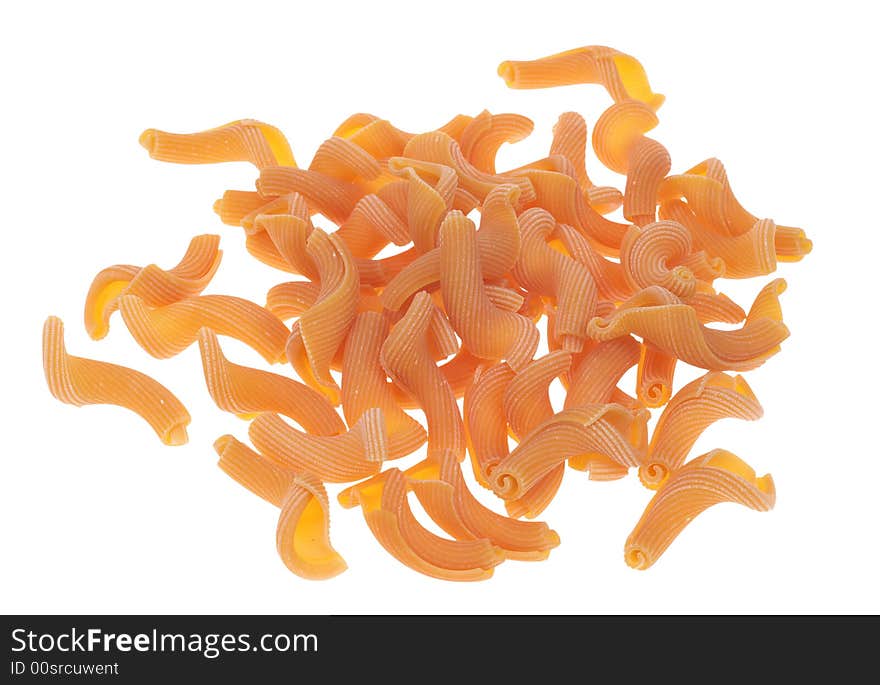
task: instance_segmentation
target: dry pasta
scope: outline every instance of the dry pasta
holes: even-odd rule
[[[311,474],[295,472],[272,463],[230,435],[223,435],[215,441],[214,447],[219,457],[218,466],[235,480],[255,494],[281,509],[276,532],[276,547],[284,563],[294,573],[306,579],[329,579],[346,570],[347,564],[329,542],[329,501],[323,484]]]
[[[636,58],[606,46],[586,46],[531,60],[502,62],[497,72],[512,89],[594,83],[603,86],[613,102],[591,124],[577,111],[558,116],[547,155],[499,169],[499,150],[528,138],[536,124],[519,113],[456,114],[434,130],[410,132],[375,114],[356,113],[343,120],[317,148],[308,165],[298,166],[285,136],[274,127],[249,118],[191,134],[146,129],[139,140],[154,159],[187,164],[246,162],[255,166],[255,190],[226,190],[212,206],[221,223],[237,228],[245,250],[261,263],[293,277],[268,289],[264,307],[235,295],[204,294],[220,264],[219,236],[197,235],[175,267],[117,265],[98,271],[85,298],[84,323],[92,339],[104,338],[116,309],[134,340],[155,358],[172,357],[198,341],[207,392],[218,408],[247,420],[251,448],[228,434],[214,442],[220,469],[278,509],[276,549],[289,570],[306,579],[331,579],[348,567],[329,539],[330,501],[325,484],[339,484],[338,503],[359,510],[381,546],[404,565],[433,578],[461,581],[486,580],[504,560],[545,560],[561,539],[546,523],[525,520],[552,513],[567,467],[587,473],[590,481],[622,480],[633,469],[654,495],[625,545],[625,562],[635,568],[651,567],[691,519],[712,504],[728,500],[766,511],[776,499],[772,482],[723,449],[688,460],[702,431],[721,418],[758,419],[762,408],[739,372],[752,370],[776,354],[789,335],[779,303],[785,280],[766,282],[747,311],[724,293],[721,279],[763,276],[810,253],[813,244],[803,230],[750,214],[735,197],[723,165],[712,157],[679,174],[664,143],[654,137],[664,96],[655,93]],[[133,369],[66,354],[61,320],[50,316],[43,331],[44,372],[51,394],[69,404],[111,403],[137,411],[167,444],[185,443],[189,414],[168,389]],[[221,350],[222,335],[252,346],[277,372],[235,364]],[[599,170],[587,164],[588,141],[601,164],[624,177],[621,188],[595,185]],[[478,500],[467,484],[467,472],[496,499],[498,511]],[[446,536],[428,530],[411,507],[410,493]],[[687,384],[688,365],[708,372]],[[553,395],[560,380],[565,399]]]
[[[102,270],[93,280],[86,297],[84,319],[87,332],[95,340],[105,337],[109,329],[109,320],[112,313],[118,309],[118,298],[125,294],[135,295],[141,298],[150,306],[166,305],[201,293],[211,280],[219,265],[222,253],[219,249],[219,235],[200,235],[192,239],[184,256],[176,266],[166,271],[152,263],[142,268],[126,265],[115,265]]]
[[[723,450],[715,450],[693,460],[673,473],[656,493],[625,544],[625,560],[633,568],[646,569],[653,564],[694,517],[712,505],[723,502],[734,502],[759,511],[767,511],[775,505],[775,488],[772,478],[768,475],[757,477],[754,470],[733,454]]]
[[[64,341],[64,326],[59,318],[50,315],[44,323],[42,344],[44,373],[50,391],[55,398],[63,402],[77,406],[93,404],[110,404],[125,407],[135,412],[147,421],[163,442],[169,445],[181,445],[187,442],[186,426],[190,423],[189,413],[177,398],[166,388],[148,376],[133,369],[101,361],[73,356],[67,353]]]

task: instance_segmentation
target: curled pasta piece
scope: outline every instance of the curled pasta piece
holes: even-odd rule
[[[606,403],[612,401],[612,394],[623,375],[638,362],[640,354],[640,346],[630,335],[599,343],[582,355],[573,365],[565,401],[564,408],[569,409],[587,405]]]
[[[218,334],[233,337],[250,346],[271,364],[285,359],[285,346],[289,333],[287,327],[269,311],[250,301],[238,297],[222,295],[202,295],[153,309],[148,308],[142,299],[135,295],[124,295],[119,298],[119,310],[128,329],[138,344],[153,357],[160,358],[169,358],[181,352],[196,341],[199,329],[204,327],[212,329]]]
[[[556,314],[554,332],[563,349],[573,352],[580,352],[583,348],[588,322],[595,314],[598,291],[591,273],[586,266],[551,247],[548,242],[557,224],[550,214],[543,209],[528,209],[520,217],[522,236],[522,247],[520,257],[512,272],[517,281],[528,290],[554,298],[556,305]]]
[[[215,441],[214,447],[219,457],[218,466],[231,477],[252,492],[281,509],[276,532],[276,547],[285,565],[294,573],[304,578],[317,580],[331,578],[346,570],[347,564],[331,545],[329,537],[329,501],[323,484],[311,474],[299,473],[276,465],[231,436],[226,434]]]
[[[709,229],[723,235],[734,237],[748,232],[759,219],[743,208],[732,192],[723,164],[715,158],[710,158],[680,175],[670,176],[664,180],[658,191],[658,199],[661,204],[676,199],[684,198],[700,222]],[[801,230],[784,227],[786,232],[803,235]],[[803,247],[808,248],[807,244],[803,242]]]
[[[768,511],[774,507],[776,494],[773,479],[769,474],[758,478],[753,469],[732,453],[717,449],[693,460],[671,474],[654,496],[626,542],[624,553],[627,564],[633,568],[643,570],[653,565],[685,527],[699,514],[714,504],[725,502],[734,502],[758,511]]]
[[[231,189],[224,192],[223,196],[214,202],[213,209],[223,223],[232,226],[240,226],[243,218],[252,212],[264,206],[267,202],[267,198],[254,191],[244,191]]]
[[[369,409],[348,432],[334,436],[314,436],[295,429],[274,413],[261,413],[250,425],[249,436],[252,443],[264,456],[279,465],[295,471],[312,473],[325,482],[342,483],[361,479],[378,473],[383,462],[387,457],[387,438],[381,409]]]
[[[655,286],[640,291],[608,318],[596,317],[589,323],[589,335],[598,340],[607,340],[624,335],[635,334],[669,354],[692,365],[711,370],[731,370],[740,371],[755,368],[779,350],[781,342],[789,336],[788,328],[782,323],[778,297],[785,287],[785,280],[777,279],[764,287],[757,297],[741,329],[728,331],[710,329],[701,324],[693,307],[682,303],[665,289]]]
[[[153,159],[167,162],[195,164],[241,161],[250,162],[260,169],[272,166],[297,166],[289,145],[283,134],[275,127],[255,120],[243,119],[197,133],[178,134],[152,129],[145,130],[141,135],[139,141]]]
[[[737,236],[728,236],[720,234],[703,226],[689,206],[677,199],[663,203],[660,208],[661,216],[668,217],[688,226],[697,244],[708,253],[724,261],[725,269],[724,276],[731,278],[747,278],[769,274],[776,270],[777,262],[792,262],[799,261],[812,250],[812,244],[802,229],[776,225],[771,219],[757,220],[748,231]]]
[[[687,298],[695,293],[697,284],[695,276],[691,269],[683,266],[672,266],[691,254],[692,246],[690,233],[685,227],[675,221],[657,221],[641,227],[631,226],[624,237],[620,252],[620,259],[623,271],[633,290],[659,285],[682,298]]]
[[[279,196],[295,192],[301,194],[305,199],[312,213],[319,212],[335,223],[341,224],[350,216],[361,197],[366,194],[364,190],[355,184],[337,179],[315,171],[284,166],[270,166],[262,169],[257,184],[257,189],[263,196]]]
[[[502,550],[507,558],[525,561],[545,560],[552,549],[559,545],[559,535],[543,522],[526,522],[501,515],[482,505],[467,488],[460,467],[453,454],[446,453],[438,460],[426,460],[406,471],[410,487],[429,516],[445,531],[458,539],[487,539]]]
[[[428,428],[428,456],[446,449],[452,450],[460,460],[464,458],[465,445],[462,420],[454,393],[448,381],[432,359],[427,340],[427,334],[434,312],[434,305],[428,292],[420,292],[413,299],[407,312],[393,328],[381,348],[380,361],[389,377],[415,399],[424,412]]]
[[[555,233],[565,250],[572,258],[586,266],[590,271],[596,284],[599,296],[613,302],[618,302],[627,299],[632,293],[632,289],[624,274],[621,264],[607,259],[593,248],[585,237],[573,227],[559,222],[556,226]]]
[[[536,427],[554,414],[548,393],[549,383],[568,371],[572,361],[572,354],[562,351],[555,351],[532,361],[512,378],[504,393],[503,404],[505,416],[511,432],[515,438],[522,439]]]
[[[507,458],[489,472],[490,486],[497,495],[506,500],[520,498],[543,476],[568,458],[582,455],[586,458],[594,455],[603,459],[610,459],[625,467],[639,466],[642,456],[636,448],[643,440],[646,429],[647,413],[633,413],[618,405],[610,404],[598,404],[563,410],[536,428],[520,442]]]
[[[197,332],[204,374],[209,393],[220,409],[247,417],[262,412],[275,412],[290,418],[312,434],[330,436],[345,432],[345,425],[325,396],[309,387],[290,378],[253,368],[237,365],[227,360],[223,354],[216,335],[211,329],[203,328]]]
[[[525,168],[514,173],[530,179],[536,199],[532,202],[528,202],[528,207],[541,207],[550,212],[557,221],[574,227],[585,237],[595,242],[609,256],[616,256],[628,226],[607,219],[590,206],[584,198],[575,178],[565,173],[544,169]]]
[[[380,362],[381,348],[389,332],[389,324],[381,314],[374,312],[362,312],[356,319],[346,340],[342,373],[341,402],[345,417],[349,425],[354,425],[369,408],[377,407],[382,410],[388,436],[388,459],[395,459],[411,453],[420,447],[428,437],[420,423],[405,413],[399,406],[387,381],[386,373]]]
[[[281,509],[276,531],[276,547],[282,560],[289,570],[301,577],[314,580],[324,580],[334,577],[347,570],[347,564],[330,543],[329,532],[329,501],[323,483],[311,474],[303,473],[295,477],[281,504]]]
[[[500,279],[514,266],[521,249],[521,232],[514,207],[519,196],[517,186],[503,185],[495,188],[487,195],[481,209],[480,227],[477,233],[480,264],[483,278],[488,281]],[[390,281],[381,296],[384,308],[395,312],[418,290],[428,288],[440,282],[441,266],[440,249],[436,248],[420,256],[405,267]]]
[[[473,195],[479,202],[483,201],[488,193],[497,185],[514,184],[518,186],[521,192],[521,201],[526,202],[534,201],[535,195],[528,178],[492,174],[481,171],[466,159],[454,138],[440,131],[435,131],[414,136],[408,143],[404,151],[404,157],[442,165],[454,170],[459,184],[462,188]],[[388,165],[394,163],[393,158]]]
[[[720,322],[734,324],[742,322],[746,315],[745,311],[728,297],[722,293],[709,292],[703,293],[698,292],[686,302],[694,309],[698,319],[701,323]]]
[[[489,174],[496,174],[495,160],[499,149],[504,143],[514,143],[525,139],[534,130],[534,123],[525,116],[507,113],[494,115],[485,110],[478,115],[463,129],[460,140],[460,144],[464,157],[479,170]]]
[[[642,345],[641,355],[638,364],[636,385],[638,398],[646,407],[653,408],[662,406],[668,402],[672,394],[672,387],[677,358],[649,343]]]
[[[95,404],[109,404],[124,407],[133,411],[147,422],[166,445],[181,445],[187,442],[186,426],[190,423],[190,415],[173,393],[153,379],[133,369],[101,361],[73,356],[67,353],[64,341],[64,329],[62,321],[51,315],[44,323],[42,338],[43,368],[48,387],[54,397],[64,403],[80,406]]]
[[[337,128],[333,135],[351,140],[377,160],[386,160],[390,157],[402,154],[403,148],[411,135],[401,131],[395,127],[387,120],[367,114],[355,114]]]
[[[532,321],[518,314],[500,309],[491,303],[485,293],[479,258],[479,251],[474,224],[460,212],[453,211],[448,214],[441,227],[440,237],[441,267],[441,292],[448,317],[463,343],[474,355],[489,360],[505,359],[514,370],[521,368],[532,358],[539,342],[539,334]]]
[[[268,292],[266,298],[266,309],[282,320],[298,317],[315,303],[319,295],[321,284],[309,281],[284,282],[272,287]]]
[[[339,387],[330,373],[331,362],[343,343],[356,314],[360,292],[360,282],[355,264],[343,241],[335,235],[328,235],[319,229],[315,229],[308,238],[306,249],[316,266],[322,288],[315,303],[301,315],[298,321],[302,342],[310,368],[310,379],[315,383],[315,388],[325,394],[335,406],[339,403]]]
[[[333,136],[323,142],[315,153],[309,166],[309,170],[344,181],[353,182],[360,180],[371,181],[378,178],[382,173],[382,168],[379,162],[362,148],[349,139]]]
[[[505,413],[510,430],[515,437],[522,438],[553,416],[554,410],[550,402],[549,385],[556,378],[566,373],[571,365],[571,355],[563,351],[555,351],[533,361],[514,377],[506,389],[503,401]],[[561,463],[542,477],[520,498],[504,502],[509,515],[517,518],[524,516],[534,519],[549,505],[561,485],[565,471],[565,464]]]
[[[652,489],[660,487],[671,474],[681,467],[696,441],[708,426],[722,418],[736,418],[744,420],[757,420],[763,413],[762,408],[748,384],[742,376],[710,372],[683,387],[673,397],[664,410],[653,433],[645,460],[639,470],[639,477],[645,486]]]
[[[628,100],[613,105],[605,110],[597,121],[593,131],[592,141],[593,149],[603,165],[618,173],[627,174],[630,170],[630,155],[638,140],[659,124],[656,112],[643,103],[633,100]]]
[[[296,192],[291,192],[272,199],[241,218],[240,224],[247,236],[265,229],[265,226],[261,225],[258,220],[270,216],[289,215],[300,219],[308,224],[310,231],[312,227],[311,220],[311,211],[304,197]]]
[[[585,192],[589,204],[600,214],[607,214],[619,208],[623,202],[623,197],[618,189],[610,187],[597,187],[590,179],[586,170],[585,155],[587,140],[587,127],[584,118],[579,114],[572,112],[564,112],[559,118],[553,128],[553,136],[549,155],[561,155],[571,162],[579,185]]]
[[[392,207],[377,194],[369,194],[360,199],[349,217],[339,228],[337,235],[343,239],[354,256],[365,258],[370,258],[379,252],[390,242],[399,245],[406,245],[411,240],[405,221],[396,213]]]
[[[643,67],[634,57],[605,46],[586,46],[527,61],[505,61],[498,66],[498,73],[510,88],[528,89],[580,84],[602,84],[616,102],[631,99],[646,103],[655,111],[664,103],[665,97],[652,91]]]
[[[474,374],[473,380],[465,394],[463,406],[465,432],[473,471],[478,483],[489,489],[487,472],[509,455],[508,437],[508,425],[504,404],[505,393],[516,373],[506,364],[502,363],[486,367],[479,367]]]
[[[222,254],[219,248],[219,235],[198,235],[192,239],[184,256],[174,268],[164,270],[153,263],[142,268],[128,265],[115,265],[102,270],[93,279],[86,298],[84,312],[85,327],[91,338],[97,340],[104,338],[108,332],[110,315],[118,308],[118,298],[124,294],[133,294],[141,298],[150,306],[162,306],[199,294],[208,284],[218,268]]]
[[[399,469],[389,469],[377,477],[352,487],[340,494],[340,502],[347,507],[360,506],[365,520],[376,538],[389,553],[405,565],[423,574],[444,580],[467,581],[485,580],[492,576],[494,567],[504,559],[504,553],[485,538],[477,539],[450,540],[436,535],[424,528],[415,518],[407,500],[407,480]]]
[[[636,225],[643,226],[656,220],[657,192],[660,185],[671,169],[671,158],[665,146],[648,137],[640,137],[629,152],[628,171],[624,193],[623,214],[626,219]]]

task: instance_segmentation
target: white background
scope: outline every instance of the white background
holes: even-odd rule
[[[878,612],[878,584],[877,309],[877,48],[861,3],[541,2],[440,3],[147,3],[17,3],[0,22],[2,70],[3,322],[0,610],[6,613],[226,613],[546,612],[551,613]],[[569,470],[559,496],[544,515],[563,543],[542,563],[506,562],[487,583],[457,584],[425,578],[392,560],[371,536],[358,510],[332,509],[332,541],[350,565],[346,574],[326,582],[308,582],[288,572],[273,549],[277,510],[242,489],[216,467],[212,441],[225,432],[245,438],[247,424],[216,409],[204,388],[196,346],[169,361],[154,360],[135,345],[116,314],[106,340],[91,342],[81,324],[83,299],[94,273],[113,263],[174,265],[196,233],[220,233],[224,260],[209,290],[263,300],[267,288],[288,278],[248,257],[240,230],[220,224],[211,207],[225,188],[251,188],[257,173],[249,165],[179,166],[151,161],[136,139],[147,126],[187,133],[248,116],[275,124],[285,132],[301,165],[344,118],[357,110],[383,115],[407,131],[434,129],[457,113],[519,111],[535,120],[534,136],[501,152],[511,166],[545,155],[552,125],[563,110],[581,111],[591,125],[610,100],[598,85],[539,91],[509,91],[494,70],[502,59],[528,59],[589,43],[614,46],[641,59],[655,90],[668,96],[653,135],[669,147],[676,172],[714,155],[724,161],[738,199],[753,213],[806,229],[816,248],[803,262],[780,268],[790,287],[781,300],[792,336],[764,367],[746,376],[766,410],[759,422],[722,421],[701,437],[693,455],[723,446],[775,478],[779,503],[766,515],[728,504],[709,509],[689,526],[651,570],[635,572],[623,563],[623,543],[650,497],[634,475],[615,483],[594,483]],[[165,448],[142,419],[120,408],[63,406],[48,394],[41,369],[40,331],[49,313],[65,319],[69,352],[134,366],[174,389],[193,415],[188,446]],[[768,279],[718,284],[745,306]],[[262,366],[256,353],[226,340],[223,349],[236,362]],[[621,183],[590,157],[593,181]]]

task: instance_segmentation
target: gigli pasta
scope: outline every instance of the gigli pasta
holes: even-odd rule
[[[764,411],[742,375],[776,356],[789,336],[778,297],[786,286],[782,277],[765,282],[749,307],[724,294],[724,280],[763,277],[811,252],[805,231],[748,212],[734,194],[723,165],[715,158],[681,164],[657,134],[663,96],[655,92],[636,57],[605,46],[586,46],[535,59],[502,61],[497,72],[512,89],[599,83],[610,98],[604,113],[561,112],[546,156],[506,166],[498,157],[499,148],[527,139],[537,125],[523,113],[485,111],[455,115],[436,130],[407,132],[382,115],[358,112],[334,127],[306,166],[300,166],[280,128],[249,118],[191,134],[146,129],[139,140],[155,160],[178,163],[248,162],[255,167],[253,188],[225,189],[213,209],[242,247],[277,277],[262,305],[231,293],[207,293],[220,263],[219,235],[196,235],[176,267],[116,265],[96,270],[83,307],[86,332],[96,341],[108,336],[115,312],[145,353],[164,360],[198,342],[207,394],[220,409],[246,420],[249,444],[227,433],[213,443],[223,472],[279,510],[275,547],[286,567],[304,579],[330,579],[348,568],[328,533],[334,502],[359,511],[378,545],[407,567],[434,579],[484,581],[504,562],[546,560],[561,538],[540,516],[555,520],[554,499],[562,488],[585,488],[585,478],[564,477],[570,467],[598,483],[626,478],[655,492],[624,545],[625,563],[640,570],[653,566],[693,517],[717,502],[734,502],[764,512],[775,504],[774,482],[722,448],[691,459],[696,440],[722,418],[758,419]],[[131,368],[67,355],[60,318],[48,317],[43,332],[43,367],[51,394],[69,404],[113,403],[137,411],[166,444],[183,444],[190,416],[170,390]],[[235,364],[222,352],[229,336],[256,350],[274,371]],[[598,170],[587,164],[588,141],[602,165],[624,177],[618,187],[593,183]],[[468,475],[496,501],[489,507],[472,492]]]

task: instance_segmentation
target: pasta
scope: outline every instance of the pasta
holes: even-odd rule
[[[240,484],[281,509],[276,534],[276,547],[284,563],[294,573],[306,579],[329,579],[346,570],[347,564],[331,545],[329,538],[329,501],[323,484],[308,472],[300,474],[273,464],[230,435],[223,435],[215,441],[214,447],[219,457],[218,466]]]
[[[233,296],[219,295],[204,295],[188,298],[166,306],[149,309],[142,299],[135,295],[124,295],[119,298],[119,310],[131,335],[143,349],[156,358],[167,358],[178,354],[195,342],[200,328],[209,327],[219,334],[233,337],[247,344],[260,354],[268,363],[275,363],[284,360],[284,349],[289,332],[282,322],[267,310],[247,300]]]
[[[498,309],[485,296],[474,224],[463,214],[454,211],[449,213],[441,228],[441,288],[446,311],[452,325],[464,344],[474,355],[487,360],[505,359],[514,370],[521,368],[532,358],[539,342],[539,334],[533,323],[522,315]]]
[[[724,502],[734,502],[758,511],[768,511],[775,505],[775,487],[771,476],[756,477],[755,471],[732,453],[722,450],[714,450],[693,460],[673,473],[656,493],[625,544],[625,560],[632,568],[645,569],[653,565],[673,541],[694,517],[712,505]]]
[[[559,545],[559,535],[542,522],[527,522],[500,515],[482,505],[466,487],[458,462],[453,454],[447,452],[438,459],[421,462],[406,472],[409,484],[419,501],[435,522],[456,539],[487,539],[503,550],[505,557],[509,559],[532,561],[546,559],[551,549]]]
[[[703,431],[721,418],[758,419],[762,407],[740,374],[764,364],[789,336],[778,299],[787,284],[781,277],[764,284],[747,311],[724,293],[720,279],[765,276],[811,252],[812,243],[803,230],[753,215],[736,199],[722,163],[711,157],[679,174],[665,144],[655,137],[664,96],[655,92],[636,58],[606,46],[586,46],[530,60],[501,62],[497,72],[512,89],[601,84],[612,100],[591,129],[581,113],[564,111],[555,123],[547,155],[509,166],[498,160],[503,146],[527,139],[535,122],[518,112],[457,114],[434,130],[410,132],[375,114],[356,113],[343,120],[302,167],[279,129],[251,118],[186,135],[147,128],[139,140],[154,159],[187,164],[246,162],[254,166],[255,189],[227,189],[212,207],[221,222],[241,232],[246,253],[285,276],[266,292],[265,307],[234,295],[206,294],[221,260],[218,235],[196,235],[176,267],[116,265],[97,272],[85,298],[83,317],[90,338],[102,339],[117,308],[133,340],[155,358],[173,357],[198,341],[207,392],[218,408],[247,421],[251,447],[226,434],[214,443],[222,471],[279,510],[276,548],[287,569],[305,579],[330,579],[347,568],[329,540],[330,502],[325,484],[340,484],[337,500],[344,508],[358,508],[380,545],[404,565],[433,578],[458,581],[486,580],[503,560],[545,560],[561,539],[546,523],[528,520],[551,511],[568,466],[595,481],[621,480],[633,469],[653,497],[625,545],[625,562],[636,569],[650,567],[694,516],[713,504],[729,500],[763,511],[774,506],[773,481],[720,448],[691,460],[690,454]],[[111,403],[133,409],[169,444],[185,443],[189,414],[169,390],[135,370],[66,354],[61,320],[50,316],[43,330],[44,370],[51,394],[69,404]],[[235,364],[221,350],[222,335],[247,343],[269,364],[287,363],[281,373]],[[624,177],[619,187],[595,185],[599,170],[587,169],[587,141],[601,164]],[[506,516],[481,503],[467,485],[467,471],[505,506]],[[444,534],[434,534],[413,513],[409,492]],[[688,365],[704,375],[687,383]]]
[[[111,266],[99,272],[93,280],[86,297],[84,319],[87,332],[95,341],[104,338],[108,332],[110,315],[118,309],[118,298],[125,294],[136,295],[150,306],[160,306],[170,304],[201,293],[211,280],[219,265],[222,253],[219,249],[219,235],[200,235],[192,239],[184,256],[176,266],[166,271],[153,264],[140,268],[128,265]]]
[[[376,538],[387,551],[407,566],[426,575],[447,580],[468,581],[486,580],[492,576],[494,567],[504,559],[504,553],[487,539],[449,540],[433,534],[418,523],[409,506],[406,495],[406,479],[399,469],[389,469],[378,476],[341,493],[340,500],[344,506],[360,506],[368,525]]]
[[[140,135],[140,144],[147,149],[152,158],[162,161],[193,164],[238,161],[250,162],[260,169],[274,165],[297,166],[287,140],[277,128],[255,120],[243,119],[201,132],[188,134],[175,134],[149,128]]]
[[[64,326],[59,318],[51,316],[44,322],[42,344],[44,374],[51,394],[60,401],[77,406],[93,404],[109,404],[121,406],[133,411],[147,421],[163,442],[169,445],[181,445],[187,442],[186,426],[190,423],[189,413],[177,398],[166,388],[151,378],[133,369],[101,361],[73,356],[67,353],[64,341]]]
[[[723,373],[709,372],[681,389],[666,406],[654,430],[646,456],[639,470],[639,477],[648,488],[655,489],[661,485],[667,477],[682,465],[698,437],[710,425],[721,418],[737,418],[747,420],[757,420],[764,411],[747,383],[741,376],[731,376]]]
[[[345,425],[325,396],[295,380],[276,374],[235,364],[225,359],[216,335],[211,329],[203,328],[197,333],[204,374],[209,393],[219,408],[246,417],[263,412],[274,412],[289,417],[311,434],[331,436],[345,432]]]
[[[295,471],[312,473],[325,482],[345,482],[359,479],[378,473],[383,462],[387,457],[387,439],[381,409],[370,409],[348,432],[334,436],[323,436],[313,435],[296,430],[281,419],[277,414],[263,413],[251,422],[249,429],[250,440],[261,454],[275,463]]]

